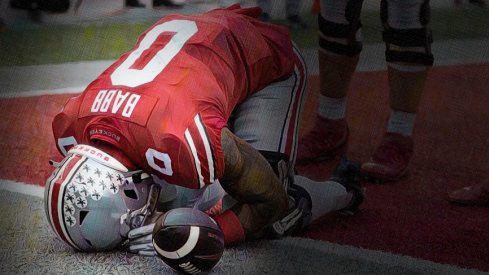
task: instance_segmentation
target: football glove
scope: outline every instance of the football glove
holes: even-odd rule
[[[133,229],[128,232],[129,244],[129,249],[128,247],[129,252],[143,256],[157,256],[156,252],[154,249],[152,239],[152,235],[155,224],[156,223],[152,223],[138,228]]]

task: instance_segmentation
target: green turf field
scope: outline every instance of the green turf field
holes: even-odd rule
[[[42,25],[38,27],[22,29],[10,28],[0,34],[0,66],[31,65],[93,60],[110,60],[115,59],[132,46],[140,34],[155,21],[127,23],[103,23],[88,25]],[[433,31],[435,42],[450,39],[460,39],[483,38],[489,37],[489,9],[484,9],[473,7],[469,8],[433,10],[431,24]],[[371,43],[381,42],[381,26],[379,17],[377,12],[370,11],[362,14],[363,28],[363,38],[366,44]],[[292,32],[293,39],[302,47],[316,47],[317,30],[316,17],[310,14],[304,18],[309,24],[309,29]],[[273,21],[280,24],[284,21]]]

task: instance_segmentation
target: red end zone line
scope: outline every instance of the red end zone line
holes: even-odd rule
[[[0,179],[43,186],[52,169],[47,162],[51,159],[61,160],[61,156],[57,151],[52,134],[51,125],[52,119],[62,108],[68,99],[81,92],[85,87],[77,87],[68,89],[42,90],[18,93],[4,94],[0,96],[0,108],[2,112],[2,120],[0,120],[0,133],[4,133],[0,141],[0,148],[6,157],[0,158]],[[489,68],[487,64],[457,65],[434,67],[430,73],[435,74],[441,74],[448,69],[452,70],[457,69],[478,72],[485,72]],[[360,83],[367,84],[379,74],[383,74],[385,72],[357,72],[355,86]],[[474,89],[477,84],[465,83],[459,89]],[[307,120],[315,110],[306,110],[303,115],[303,120]],[[426,85],[430,85],[430,79]]]
[[[61,156],[57,151],[54,141],[51,124],[53,118],[63,107],[68,99],[80,93],[85,87],[78,87],[70,89],[62,89],[47,91],[35,91],[19,93],[3,94],[0,98],[0,108],[2,112],[2,120],[0,120],[0,133],[4,133],[0,141],[0,148],[6,157],[0,158],[0,189],[12,189],[11,185],[26,183],[30,186],[35,185],[44,187],[45,181],[53,169],[48,163],[49,159],[61,160]],[[30,194],[30,190],[22,191],[26,187],[19,187],[18,192]]]

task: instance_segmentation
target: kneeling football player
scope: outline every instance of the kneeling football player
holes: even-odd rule
[[[295,223],[309,215],[316,216],[316,205],[333,210],[348,208],[358,202],[358,192],[337,182],[332,182],[330,186],[305,184],[306,179],[292,181],[299,121],[306,90],[307,75],[304,61],[291,41],[287,28],[261,22],[256,18],[260,13],[259,8],[241,9],[238,4],[225,9],[217,9],[198,15],[169,15],[159,21],[142,34],[133,48],[124,54],[85,89],[82,94],[69,100],[62,111],[53,120],[53,131],[58,150],[64,157],[48,180],[46,186],[46,212],[51,225],[59,237],[79,251],[101,251],[116,248],[128,238],[128,232],[146,224],[154,214],[158,193],[173,199],[178,195],[173,186],[195,190],[196,195],[205,193],[205,188],[219,184],[236,203],[224,211],[218,211],[212,217],[222,231],[226,245],[263,235],[265,231],[272,231],[279,235],[289,232]],[[317,190],[322,188],[336,190],[325,205]],[[304,194],[302,188],[315,189]],[[186,200],[191,203],[201,196]]]

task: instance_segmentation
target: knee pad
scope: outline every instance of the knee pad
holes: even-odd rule
[[[361,22],[360,17],[363,0],[348,0],[344,9],[344,21],[348,22],[347,24],[334,22],[322,16],[324,15],[319,13],[318,20],[318,24],[320,33],[319,38],[319,44],[320,48],[338,54],[348,56],[354,56],[359,54],[362,49],[362,44],[360,36],[361,30]],[[339,10],[336,6],[334,10]]]
[[[432,66],[434,59],[431,50],[431,45],[433,41],[431,31],[427,26],[429,19],[430,8],[428,0],[419,1],[419,4],[407,11],[401,7],[389,7],[390,2],[386,0],[381,0],[381,19],[384,27],[383,36],[383,40],[386,45],[386,61],[394,63],[404,63],[416,65],[421,65]],[[394,14],[400,14],[404,11],[403,19],[393,19],[389,11],[395,11]]]

